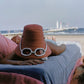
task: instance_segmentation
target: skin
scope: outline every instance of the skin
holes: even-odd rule
[[[13,41],[17,44],[19,44],[21,40],[21,37],[18,35],[17,35],[12,38],[10,39]]]
[[[77,77],[81,75],[83,72],[84,74],[84,65],[80,65],[80,66],[76,68],[73,74],[73,76],[71,80],[70,84],[79,84],[78,81]]]
[[[52,52],[51,55],[55,55],[53,56],[58,55],[64,52],[66,48],[65,44],[63,44],[59,46],[52,43],[48,41],[47,42],[47,43]]]
[[[7,64],[20,65],[32,65],[41,64],[45,62],[40,59],[35,59],[21,60],[13,60],[12,57],[13,59],[15,55],[16,55],[14,51],[11,55],[6,58],[5,58],[2,60],[0,60],[1,65],[2,64]],[[65,51],[66,47],[64,44],[59,46],[56,45],[50,42],[47,42],[47,43],[50,48],[52,52],[51,55],[55,55],[55,56],[60,54]],[[17,57],[18,57],[18,56],[17,55]]]

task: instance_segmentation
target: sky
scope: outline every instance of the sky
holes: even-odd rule
[[[32,24],[38,24],[42,26],[43,26],[43,28],[57,27],[56,26],[56,22],[59,21],[57,22],[62,22],[63,25],[76,26],[80,28],[84,28],[84,0],[0,0],[0,30],[7,29],[23,29],[25,25]]]

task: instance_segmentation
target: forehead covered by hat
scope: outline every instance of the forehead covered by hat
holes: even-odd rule
[[[43,29],[42,26],[35,24],[32,24],[24,26],[23,34],[21,40],[20,44],[17,46],[15,51],[17,55],[25,59],[29,59],[27,58],[33,59],[31,58],[36,59],[47,57],[51,54],[51,50],[50,49],[45,41],[43,33]]]

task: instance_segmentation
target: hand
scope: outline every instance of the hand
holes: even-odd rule
[[[31,59],[22,61],[14,60],[12,60],[4,59],[0,61],[0,64],[6,64],[19,65],[35,65],[44,63],[42,60],[38,59]]]
[[[31,59],[27,60],[19,62],[19,65],[35,65],[45,63],[41,60],[39,59]]]

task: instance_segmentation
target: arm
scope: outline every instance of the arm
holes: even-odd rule
[[[6,58],[2,58],[0,61],[0,64],[10,64],[17,65],[22,61],[18,61],[12,60],[12,59],[15,54],[14,51],[11,55],[7,56],[4,57]],[[3,57],[3,55],[1,56]]]
[[[66,48],[67,47],[63,44],[59,46],[54,44],[51,42],[47,41],[47,43],[52,52],[51,56],[52,55],[58,55],[64,52]]]
[[[14,51],[13,53],[6,58],[5,58],[1,60],[0,59],[0,64],[6,64],[19,65],[31,65],[42,64],[44,62],[42,60],[36,59],[31,59],[22,61],[20,60],[13,60],[12,58],[16,55],[18,57],[15,53]]]
[[[13,60],[4,59],[0,61],[0,64],[6,64],[19,65],[33,65],[42,64],[44,62],[41,60],[32,59],[23,61]]]

